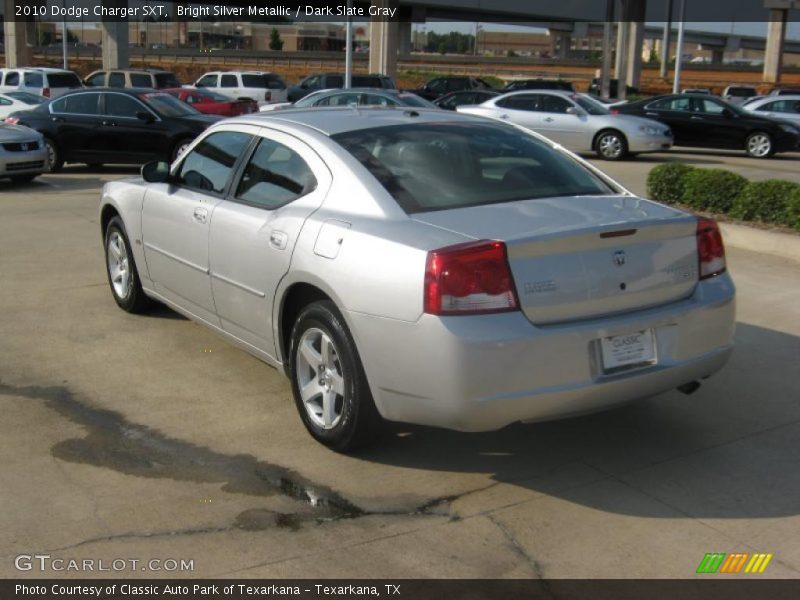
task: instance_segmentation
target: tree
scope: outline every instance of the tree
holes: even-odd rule
[[[270,34],[270,39],[269,46],[270,50],[277,51],[282,51],[285,42],[281,39],[279,31],[273,27]]]

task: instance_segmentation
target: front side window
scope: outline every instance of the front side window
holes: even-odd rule
[[[691,110],[691,98],[669,98],[665,99],[662,99],[647,106],[648,109],[678,111],[687,111]]]
[[[197,87],[217,87],[218,76],[215,74],[210,74],[202,77],[197,83]]]
[[[197,110],[169,94],[161,92],[153,92],[139,95],[139,99],[143,100],[146,104],[158,114],[163,117],[182,117],[200,114]]]
[[[106,94],[105,101],[105,112],[109,115],[119,117],[136,118],[138,112],[147,111],[144,106],[132,97],[126,95],[115,93]]]
[[[567,100],[559,96],[544,94],[540,95],[540,110],[544,112],[564,114],[574,105]]]
[[[699,101],[700,111],[706,114],[715,115],[721,115],[726,107],[719,103],[709,100],[704,99]]]
[[[86,81],[86,85],[92,87],[103,87],[105,84],[105,76],[106,76],[105,72],[98,72],[89,77]]]
[[[230,178],[235,164],[238,158],[245,150],[250,140],[250,136],[246,133],[225,131],[211,134],[191,150],[184,159],[178,171],[178,183],[186,187],[200,191],[222,194],[225,189]]]
[[[100,94],[96,93],[81,93],[60,98],[51,105],[53,113],[68,114],[90,116],[94,116],[99,114],[99,109],[98,105]]]
[[[794,100],[781,100],[777,101],[769,102],[757,108],[758,111],[788,113],[800,113],[800,101]]]
[[[552,197],[611,194],[615,191],[599,177],[576,161],[532,136],[523,135],[514,127],[491,123],[425,123],[416,125],[402,125],[365,129],[334,135],[333,139],[354,156],[384,187],[405,212],[414,213]]]
[[[361,105],[376,106],[397,106],[398,103],[384,96],[375,94],[362,94]]]
[[[346,93],[342,94],[337,94],[325,97],[315,104],[315,106],[346,106],[357,105],[359,102],[359,94],[353,93]]]
[[[280,207],[315,189],[317,182],[308,164],[294,151],[283,145],[268,139],[262,139],[247,166],[237,189],[236,198],[247,203],[270,210]]]

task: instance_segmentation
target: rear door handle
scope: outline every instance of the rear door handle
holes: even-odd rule
[[[553,122],[554,120],[554,118],[550,117],[546,117],[542,120],[544,120],[544,122]]]
[[[208,212],[205,208],[198,207],[194,209],[193,216],[194,221],[204,225],[207,222]]]
[[[105,120],[107,121],[102,121],[102,125],[105,126],[116,126],[117,124],[117,123],[113,121],[109,121]]]
[[[54,117],[51,117],[51,121],[56,122],[64,122],[64,119],[60,117]]]
[[[645,114],[648,116],[652,117],[656,117],[660,115],[659,114],[654,112],[646,112]]]
[[[697,116],[691,116],[691,120],[703,120],[703,117]]]
[[[288,236],[285,232],[274,230],[270,234],[270,239],[269,241],[271,246],[277,249],[282,250],[287,247],[288,240]]]
[[[500,117],[502,119],[509,119],[509,115],[507,114],[501,114]]]

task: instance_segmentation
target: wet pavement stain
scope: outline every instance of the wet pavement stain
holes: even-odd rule
[[[320,522],[361,517],[368,514],[329,488],[312,483],[289,469],[260,461],[249,455],[225,455],[207,448],[169,437],[147,426],[130,423],[120,413],[92,407],[80,401],[64,386],[13,386],[0,382],[0,394],[42,400],[46,406],[86,429],[86,437],[69,439],[55,444],[50,453],[60,460],[110,469],[133,476],[202,483],[222,483],[222,491],[260,497],[283,495],[301,504],[296,513],[288,514],[259,509],[244,511],[234,521],[233,527],[249,531],[258,531],[274,527],[296,530],[305,522]]]

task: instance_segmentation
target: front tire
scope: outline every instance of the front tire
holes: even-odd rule
[[[130,313],[141,313],[151,305],[151,301],[143,292],[129,241],[122,221],[118,216],[111,219],[107,227],[104,240],[108,281],[114,298],[119,307]]]
[[[297,409],[306,428],[317,441],[338,452],[352,451],[372,441],[381,430],[382,420],[375,407],[355,344],[341,314],[330,300],[311,303],[301,311],[292,330],[290,346],[290,370],[293,393]]]
[[[766,158],[771,157],[774,153],[774,144],[771,136],[764,132],[754,132],[747,137],[745,146],[745,150],[750,157],[757,158]]]
[[[175,162],[183,153],[187,148],[194,140],[191,138],[185,138],[177,141],[174,146],[171,155],[171,162]]]
[[[595,151],[600,158],[606,160],[615,161],[624,159],[628,154],[628,147],[626,138],[622,133],[614,130],[609,130],[600,133],[597,138],[595,144]]]
[[[48,167],[50,174],[61,170],[64,164],[64,160],[60,149],[56,143],[52,138],[45,137],[44,142],[48,155]]]

